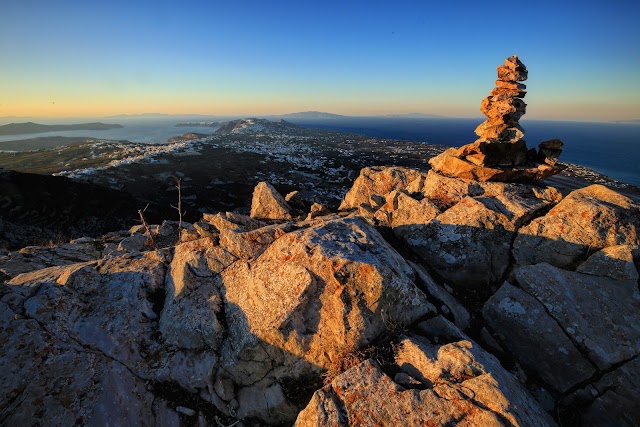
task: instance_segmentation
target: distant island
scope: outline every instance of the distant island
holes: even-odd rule
[[[219,122],[182,122],[175,125],[177,127],[218,127],[222,124]]]
[[[324,112],[314,111],[306,111],[304,112],[300,112],[284,114],[280,115],[270,116],[269,117],[287,118],[308,119],[332,119],[346,117],[341,115]]]
[[[77,124],[47,125],[30,122],[26,122],[24,123],[12,123],[0,126],[0,135],[13,135],[37,133],[41,133],[55,131],[88,130],[105,130],[119,128],[123,128],[123,126],[118,124],[107,124],[99,122]]]
[[[613,121],[614,123],[619,124],[640,124],[640,119],[629,119],[627,120],[617,120]]]

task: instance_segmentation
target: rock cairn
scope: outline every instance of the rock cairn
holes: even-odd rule
[[[526,95],[526,86],[520,82],[527,80],[528,72],[524,64],[515,55],[506,59],[504,64],[497,68],[498,80],[490,95],[482,100],[480,109],[487,119],[476,128],[475,132],[479,137],[474,143],[448,150],[430,161],[432,168],[443,175],[482,181],[518,181],[548,177],[561,171],[562,167],[555,164],[562,149],[562,142],[558,140],[547,141],[540,144],[539,150],[528,150],[524,138],[524,131],[518,121],[526,113],[526,105],[522,98]]]

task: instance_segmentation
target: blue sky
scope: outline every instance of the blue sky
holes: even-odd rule
[[[527,101],[529,118],[588,120],[640,119],[640,1],[547,2],[496,2],[360,1],[318,2],[307,1],[183,2],[60,1],[0,0],[0,116],[90,116],[150,112],[216,114],[265,114],[312,110],[358,115],[418,112],[465,117],[480,117],[479,104],[494,86],[497,65],[516,52],[529,69]]]

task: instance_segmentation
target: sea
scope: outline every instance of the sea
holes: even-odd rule
[[[529,120],[523,118],[520,122],[525,131],[525,139],[529,147],[535,147],[542,141],[557,138],[564,142],[564,150],[561,157],[562,161],[588,167],[617,180],[640,186],[640,123],[619,123]],[[373,117],[340,117],[329,119],[286,118],[291,122],[304,127],[345,131],[377,137],[409,140],[447,146],[459,146],[475,141],[474,128],[484,120],[480,118],[405,118]],[[69,131],[0,136],[0,148],[2,141],[54,136],[86,137],[144,143],[165,143],[168,138],[188,132],[211,133],[216,129],[201,127],[175,127],[180,120],[167,118],[160,120],[101,120],[107,123],[120,123],[124,128],[95,131]]]

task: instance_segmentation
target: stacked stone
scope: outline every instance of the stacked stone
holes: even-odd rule
[[[482,100],[480,109],[487,119],[476,128],[475,132],[480,138],[474,142],[475,152],[467,154],[466,159],[478,165],[491,166],[516,166],[525,163],[527,159],[527,147],[523,139],[524,131],[519,124],[519,119],[526,113],[526,104],[522,99],[526,93],[526,86],[518,82],[526,81],[528,73],[524,64],[515,55],[506,59],[504,65],[497,67],[498,80],[490,95]]]
[[[429,162],[434,172],[451,177],[481,181],[523,181],[548,177],[560,172],[565,167],[556,163],[562,150],[563,143],[557,139],[541,143],[538,150],[527,150],[526,142],[523,140],[524,132],[519,123],[519,119],[525,114],[526,106],[522,98],[526,95],[526,86],[520,82],[526,80],[528,73],[523,63],[515,55],[506,59],[504,64],[497,68],[498,78],[496,86],[482,102],[480,109],[488,119],[479,125],[475,131],[479,138],[474,142],[458,148],[452,148],[433,158]]]

